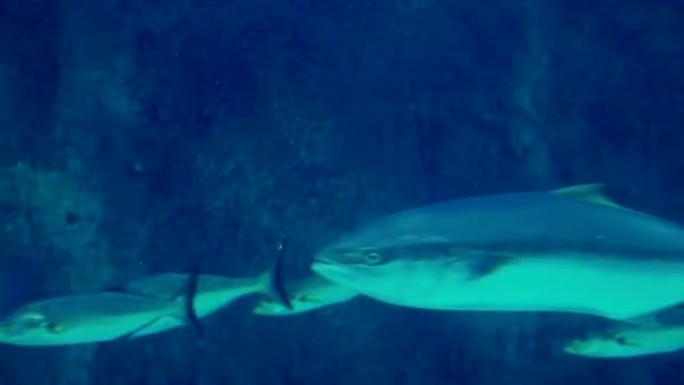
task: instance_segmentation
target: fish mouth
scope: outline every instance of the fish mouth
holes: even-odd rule
[[[586,354],[586,348],[582,345],[584,345],[581,340],[574,340],[562,346],[562,351],[567,354],[578,355],[582,355]]]
[[[320,255],[316,257],[314,261],[314,264],[322,263],[323,264],[336,264],[335,260],[324,255]]]
[[[324,259],[317,259],[311,266],[311,268],[314,272],[327,279],[334,282],[339,283],[343,283],[349,281],[353,274],[349,270],[349,269],[332,261]]]
[[[339,260],[339,255],[333,252],[324,251],[315,256],[312,266],[312,268],[315,266],[340,266],[344,264]]]

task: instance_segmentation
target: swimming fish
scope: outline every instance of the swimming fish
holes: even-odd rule
[[[134,281],[125,286],[101,292],[81,294],[52,298],[24,305],[0,320],[0,343],[34,346],[66,345],[134,338],[161,332],[189,324],[199,331],[201,327],[199,319],[210,315],[243,295],[255,293],[265,293],[280,299],[286,309],[290,303],[282,285],[282,257],[284,249],[282,245],[273,270],[256,278],[230,278],[211,275],[200,275],[196,270],[189,274],[166,273]]]
[[[198,275],[198,285],[193,303],[195,313],[198,318],[202,319],[229,305],[236,300],[247,295],[260,294],[274,306],[284,310],[291,309],[292,305],[283,284],[283,261],[287,245],[284,241],[278,245],[278,253],[273,268],[269,271],[256,277],[246,278],[236,278],[205,274]],[[147,296],[166,298],[181,290],[188,274],[169,273],[163,273],[128,283],[122,290]],[[182,319],[167,317],[152,325],[135,336],[157,333],[185,325]]]
[[[272,294],[272,279],[270,273],[252,278],[234,278],[214,275],[202,274],[198,276],[198,285],[193,304],[196,315],[200,319],[206,318],[244,296],[255,294],[260,294],[264,295],[263,299],[282,309],[287,310],[287,306]],[[167,298],[180,290],[187,279],[187,274],[173,273],[163,273],[131,282],[123,290],[130,293],[134,293],[150,297]],[[182,319],[171,317],[166,317],[135,336],[146,335],[168,330],[185,325]]]
[[[596,358],[626,358],[674,352],[684,349],[684,324],[644,328],[638,327],[620,328],[569,341],[563,345],[563,351],[570,354]]]
[[[344,286],[336,284],[317,275],[313,275],[304,279],[296,281],[288,288],[288,294],[293,308],[289,309],[280,301],[272,297],[265,296],[258,301],[253,309],[254,314],[269,316],[285,316],[299,314],[335,304],[348,301],[359,295],[356,291],[350,289]]]
[[[148,334],[155,329],[155,324],[169,318],[177,319],[182,323],[199,327],[199,322],[193,306],[193,302],[197,286],[197,274],[191,274],[186,280],[186,284],[183,290],[170,298],[151,297],[140,294],[111,291],[72,295],[52,298],[27,304],[0,320],[0,342],[17,345],[36,346],[62,345],[91,343],[128,338],[133,338]]]
[[[549,191],[488,195],[435,204],[387,216],[361,226],[342,236],[318,252],[311,269],[324,277],[366,295],[395,305],[440,310],[569,312],[587,314],[618,320],[632,319],[684,302],[684,230],[674,223],[619,206],[604,196],[599,185],[583,185]]]

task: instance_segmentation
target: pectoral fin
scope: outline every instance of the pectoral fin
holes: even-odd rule
[[[158,317],[150,320],[150,321],[143,324],[129,332],[117,338],[116,340],[122,340],[131,339],[145,335],[144,331],[150,328],[165,317]]]
[[[551,193],[565,198],[587,203],[599,205],[608,206],[625,210],[630,210],[630,209],[623,207],[606,196],[604,192],[604,184],[586,184],[584,185],[578,185],[552,190]]]
[[[640,345],[639,344],[625,337],[618,337],[616,340],[619,345],[628,346],[637,347]]]
[[[475,255],[464,257],[466,258],[460,257],[452,263],[465,270],[465,273],[468,280],[474,280],[483,278],[493,273],[506,264],[510,262],[511,258],[507,255],[489,254],[475,254]]]

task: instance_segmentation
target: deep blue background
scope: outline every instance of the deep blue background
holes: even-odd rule
[[[291,237],[293,251],[287,266],[290,277],[305,274],[312,254],[327,241],[354,225],[386,213],[434,201],[484,193],[553,188],[577,183],[604,182],[612,196],[625,205],[684,223],[684,202],[680,197],[684,176],[684,73],[684,3],[673,1],[502,1],[380,0],[376,1],[160,0],[0,0],[0,209],[2,215],[0,279],[2,308],[45,294],[97,289],[155,272],[182,271],[199,259],[204,270],[229,275],[256,275],[269,267],[279,238]],[[5,384],[522,384],[680,384],[684,379],[681,354],[622,361],[598,361],[566,356],[558,351],[557,341],[597,321],[556,315],[506,315],[426,312],[392,307],[363,299],[299,317],[271,319],[252,316],[247,298],[208,320],[203,339],[183,330],[138,340],[85,347],[33,349],[0,346],[0,383]]]

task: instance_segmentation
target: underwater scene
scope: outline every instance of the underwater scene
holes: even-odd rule
[[[587,0],[0,0],[0,385],[578,385],[684,385],[684,1]]]

